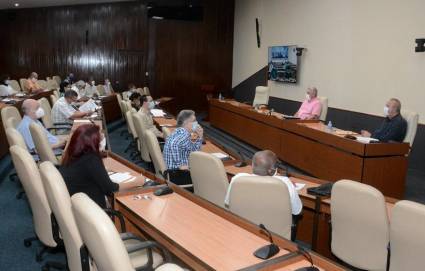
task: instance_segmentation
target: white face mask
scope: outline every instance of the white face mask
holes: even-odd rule
[[[5,84],[10,85],[10,80],[5,80]]]
[[[103,139],[100,141],[99,146],[100,151],[104,151],[106,147],[106,139],[104,136]]]
[[[389,108],[390,107],[386,106],[384,108],[384,116],[387,117],[389,113]]]
[[[311,98],[309,94],[306,94],[306,98],[309,102],[311,99]]]
[[[148,108],[151,109],[153,109],[155,107],[155,103],[152,101],[151,100],[148,104]]]
[[[198,122],[196,121],[195,120],[192,124],[192,131],[195,132],[197,130],[198,126]]]
[[[37,119],[39,119],[43,117],[44,117],[45,113],[43,109],[44,108],[39,107],[35,112],[35,115]]]

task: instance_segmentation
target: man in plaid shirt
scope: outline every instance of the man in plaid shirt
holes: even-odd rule
[[[195,116],[195,112],[191,110],[182,110],[177,117],[177,128],[167,139],[165,144],[163,153],[165,162],[168,169],[175,169],[188,170],[188,161],[190,153],[201,149],[203,138],[203,130],[201,126],[197,123]],[[198,138],[192,141],[191,133],[195,133]]]

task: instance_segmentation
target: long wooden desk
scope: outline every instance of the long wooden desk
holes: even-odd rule
[[[288,120],[255,111],[251,106],[233,101],[220,101],[213,98],[210,102],[210,121],[212,125],[260,149],[269,149],[275,152],[279,158],[292,165],[319,178],[334,181],[342,179],[349,179],[369,184],[382,191],[384,195],[397,198],[403,198],[407,170],[409,146],[407,143],[374,143],[366,144],[353,140],[345,138],[340,130],[328,131],[324,125],[317,121],[310,121]]]

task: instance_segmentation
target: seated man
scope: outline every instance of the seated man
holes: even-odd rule
[[[105,92],[104,95],[109,95],[114,93],[114,91],[111,83],[109,79],[107,77],[104,82],[104,88]]]
[[[7,75],[3,75],[0,80],[0,96],[8,96],[13,95],[17,93],[19,92],[15,90],[10,86],[10,77]]]
[[[38,84],[37,82],[38,80],[38,74],[34,72],[32,72],[26,82],[24,86],[24,91],[25,91],[30,94],[35,94],[44,91]]]
[[[299,118],[303,120],[318,119],[319,119],[321,112],[322,108],[320,100],[317,97],[317,89],[314,87],[312,87],[307,89],[306,99],[302,104],[300,108],[296,113],[294,116]]]
[[[163,133],[157,129],[157,127],[153,124],[153,120],[152,115],[149,110],[155,108],[155,104],[151,96],[143,95],[140,98],[141,107],[139,111],[139,113],[141,116],[145,127],[149,130],[153,132],[157,137],[162,139],[163,137]]]
[[[135,92],[130,95],[129,99],[133,108],[137,110],[136,111],[140,110],[141,105],[141,101],[140,100],[141,94],[137,92]]]
[[[55,149],[65,146],[66,141],[66,137],[58,137],[51,134],[48,130],[44,128],[43,124],[38,120],[44,116],[44,111],[41,107],[38,101],[31,99],[27,99],[22,103],[22,108],[24,115],[21,121],[17,127],[17,129],[22,135],[28,148],[30,151],[34,150],[35,146],[31,135],[29,127],[31,123],[35,123],[43,127],[49,142],[54,150]]]
[[[203,138],[203,129],[197,122],[195,116],[195,112],[191,110],[181,110],[177,117],[177,127],[171,135],[167,139],[165,144],[163,153],[165,162],[169,170],[177,169],[184,170],[185,174],[179,177],[172,179],[178,185],[191,183],[190,173],[188,170],[189,161],[188,163],[190,153],[201,149]],[[196,139],[192,140],[192,132],[196,137]]]
[[[89,98],[96,97],[100,95],[95,84],[94,78],[90,77],[88,82],[85,85],[84,91],[80,92],[80,96]]]
[[[128,86],[128,90],[123,92],[122,93],[122,98],[125,100],[129,100],[130,96],[137,91],[136,86],[132,83],[131,82]]]
[[[384,108],[384,114],[385,118],[383,122],[380,127],[372,133],[365,130],[361,131],[362,136],[375,138],[383,142],[388,142],[392,141],[397,142],[403,142],[407,131],[407,123],[405,119],[400,115],[401,109],[401,102],[395,98],[391,98],[386,104]]]
[[[81,112],[72,104],[78,101],[78,95],[75,91],[71,90],[66,90],[63,97],[59,98],[57,102],[53,105],[51,113],[53,123],[68,124],[72,124],[74,119],[81,118],[91,114],[91,112]]]
[[[238,178],[244,176],[272,176],[280,180],[287,185],[289,193],[292,209],[292,214],[297,215],[301,213],[302,209],[302,203],[296,190],[294,185],[288,177],[280,176],[276,175],[277,171],[276,163],[277,159],[276,155],[270,150],[264,150],[256,153],[253,157],[252,162],[253,174],[245,173],[239,173],[234,176],[231,180],[225,199],[225,205],[228,206],[229,204],[229,199],[233,181]]]

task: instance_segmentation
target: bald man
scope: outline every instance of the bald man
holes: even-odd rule
[[[292,214],[297,215],[301,213],[302,209],[302,203],[296,190],[294,184],[290,181],[288,177],[282,176],[277,175],[277,167],[276,165],[277,161],[277,157],[272,151],[268,150],[263,150],[265,151],[260,151],[254,154],[252,161],[253,174],[245,173],[239,173],[234,176],[231,180],[225,199],[225,205],[228,206],[229,204],[229,199],[233,181],[239,177],[250,176],[271,176],[280,180],[287,185],[289,193],[292,209]]]
[[[319,119],[321,113],[322,107],[320,100],[317,97],[318,93],[317,88],[313,87],[311,87],[307,89],[306,98],[299,109],[295,114],[294,116],[299,118],[303,120]]]
[[[45,112],[41,107],[38,101],[32,99],[28,99],[23,102],[22,107],[23,112],[24,116],[22,120],[18,125],[17,129],[22,135],[29,150],[32,151],[36,148],[35,147],[30,131],[29,127],[31,123],[35,123],[43,127],[47,137],[50,144],[53,149],[57,149],[65,146],[66,141],[66,137],[57,137],[51,134],[48,130],[44,128],[43,124],[38,120],[44,116]]]
[[[375,138],[383,142],[403,142],[406,135],[407,129],[407,123],[405,119],[400,115],[401,109],[401,102],[395,98],[391,98],[386,104],[384,108],[384,114],[385,118],[383,122],[380,127],[372,133],[368,131],[364,130],[361,131],[362,136]]]

